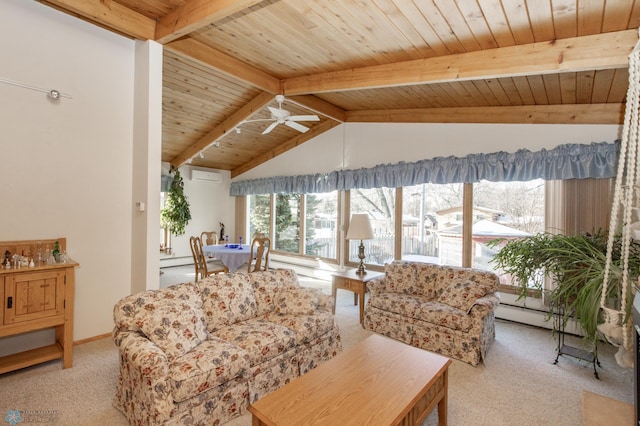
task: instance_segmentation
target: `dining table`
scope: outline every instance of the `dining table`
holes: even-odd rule
[[[251,255],[251,246],[248,244],[219,244],[215,245],[203,245],[203,254],[206,256],[218,259],[228,268],[229,272],[234,272],[238,270],[238,268],[248,263]]]

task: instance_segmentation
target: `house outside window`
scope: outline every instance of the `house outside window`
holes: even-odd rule
[[[395,189],[389,188],[377,188],[373,189],[357,189],[349,191],[350,196],[348,217],[345,221],[346,224],[353,213],[368,213],[375,239],[362,241],[365,247],[366,263],[372,265],[378,265],[382,266],[386,263],[393,261],[395,249]],[[358,253],[358,247],[361,241],[351,240],[348,244],[348,262],[355,265],[359,264]]]
[[[461,207],[463,198],[463,184],[444,184],[440,185],[430,183],[403,188],[402,221],[402,246],[401,259],[406,260],[461,266],[461,256],[462,250],[461,241],[441,241],[440,232],[448,228],[462,223]]]

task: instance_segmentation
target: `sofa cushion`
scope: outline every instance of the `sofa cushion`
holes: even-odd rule
[[[245,350],[248,353],[251,366],[255,366],[288,351],[295,346],[295,332],[287,327],[261,319],[252,319],[221,328],[215,332],[215,336],[234,344]]]
[[[306,344],[311,342],[315,339],[324,335],[334,329],[335,325],[333,316],[330,311],[318,311],[311,315],[281,315],[273,313],[264,318],[269,321],[276,323],[295,331],[295,339],[296,345]]]
[[[405,261],[393,261],[385,266],[385,282],[387,291],[398,293],[410,293],[410,288],[415,285],[416,277],[416,271],[413,262]]]
[[[440,326],[456,330],[465,331],[469,330],[473,326],[474,319],[464,311],[446,304],[437,302],[430,301],[424,303],[416,310],[417,318],[423,321]]]
[[[318,289],[314,289],[297,287],[282,288],[278,293],[276,297],[275,310],[275,314],[288,315],[313,315],[318,308],[319,302],[319,296],[317,292],[322,291]]]
[[[438,281],[447,274],[443,274],[443,269],[440,265],[428,264],[416,264],[416,283],[410,294],[419,294],[425,296],[429,299],[435,299],[438,297],[441,290],[437,285]]]
[[[298,282],[297,275],[294,270],[286,269],[279,269],[261,272],[257,272],[249,274],[257,304],[258,316],[263,316],[275,311],[276,303],[278,299],[278,294],[281,290],[292,287],[299,287]]]
[[[203,392],[237,378],[244,379],[248,373],[250,365],[248,354],[237,346],[210,335],[210,338],[182,356],[175,359],[169,364],[170,374],[169,383],[171,387],[173,400],[178,403],[196,396]]]
[[[373,306],[380,309],[402,315],[403,316],[420,319],[421,312],[420,310],[423,303],[428,302],[428,300],[425,296],[404,294],[400,293],[385,292],[377,294],[377,297],[369,299],[369,303]]]
[[[204,314],[201,308],[201,300],[194,283],[185,283],[168,288],[144,293],[146,294],[144,305],[135,312],[135,320],[142,332],[155,344],[162,349],[170,360],[185,354],[205,340],[208,335],[204,321]]]
[[[213,332],[221,327],[233,324],[237,322],[246,320],[257,316],[257,306],[253,288],[250,282],[249,275],[244,273],[237,273],[206,278],[197,283],[200,290],[205,318],[206,325],[209,332]]]
[[[468,313],[476,301],[486,295],[491,291],[490,287],[482,283],[475,280],[476,276],[471,276],[466,280],[456,281],[452,281],[449,286],[444,287],[437,300],[442,303],[447,304]]]

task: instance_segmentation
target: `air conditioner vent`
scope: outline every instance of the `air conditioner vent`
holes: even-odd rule
[[[222,183],[222,177],[221,173],[217,172],[198,170],[192,170],[191,179],[193,181],[203,181],[217,183]]]

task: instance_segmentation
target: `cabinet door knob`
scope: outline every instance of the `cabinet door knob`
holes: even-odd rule
[[[13,300],[13,296],[12,298],[11,296],[7,298],[7,308],[10,309],[12,308]]]

